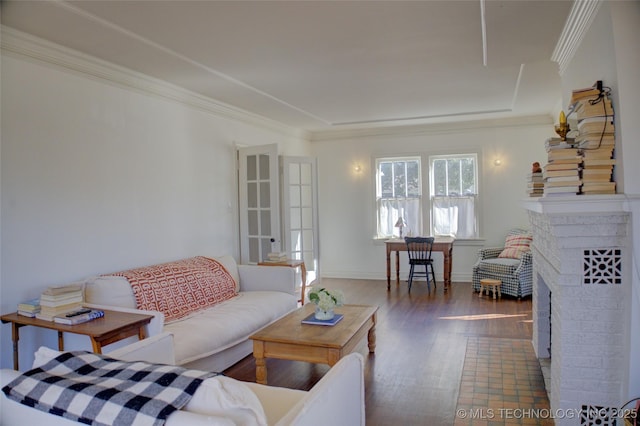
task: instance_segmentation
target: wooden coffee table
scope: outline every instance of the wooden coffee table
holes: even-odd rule
[[[267,384],[266,358],[274,358],[326,364],[333,366],[343,357],[356,349],[366,335],[368,341],[368,348],[370,353],[375,352],[376,341],[375,332],[377,306],[361,305],[345,305],[334,309],[335,313],[344,315],[343,319],[334,326],[312,325],[302,324],[301,321],[315,311],[315,305],[310,303],[289,314],[249,337],[253,340],[253,354],[256,361],[256,382],[262,384]]]

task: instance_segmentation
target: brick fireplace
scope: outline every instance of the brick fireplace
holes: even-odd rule
[[[624,196],[579,196],[568,198],[543,198],[525,202],[533,235],[533,347],[539,359],[551,359],[547,390],[552,412],[561,414],[555,419],[556,425],[615,425],[615,414],[623,403],[624,390],[628,384],[628,326],[631,293],[630,260],[630,215],[626,210]]]

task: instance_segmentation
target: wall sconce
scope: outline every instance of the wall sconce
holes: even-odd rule
[[[353,168],[354,172],[358,174],[362,172],[362,168],[360,164],[356,164]]]
[[[501,166],[502,162],[501,159],[497,158],[494,161],[494,165],[497,166]]]

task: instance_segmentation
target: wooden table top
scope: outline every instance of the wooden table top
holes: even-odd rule
[[[334,348],[340,349],[346,345],[349,341],[378,310],[378,306],[362,305],[346,305],[334,308],[335,313],[344,315],[343,319],[334,326],[302,324],[302,320],[315,311],[315,304],[309,303],[252,335],[250,339],[268,342],[272,342]]]
[[[23,326],[30,325],[59,331],[85,335],[96,338],[109,334],[121,329],[135,325],[141,326],[150,322],[153,317],[152,315],[131,313],[115,311],[104,310],[105,316],[87,322],[74,325],[70,325],[60,324],[53,321],[48,321],[24,316],[13,313],[1,316],[0,319],[3,323],[14,323]]]

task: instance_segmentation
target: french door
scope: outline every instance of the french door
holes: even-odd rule
[[[289,258],[304,261],[307,272],[307,284],[313,282],[319,275],[319,255],[316,168],[316,160],[308,157],[279,157],[276,144],[238,149],[238,158],[240,234],[240,245],[241,263],[254,264],[266,259],[269,252],[286,252]]]
[[[281,250],[281,234],[280,229],[278,157],[277,144],[243,148],[238,149],[240,237],[241,264],[254,264],[267,258],[268,252],[276,252]]]
[[[318,259],[319,248],[318,235],[316,159],[307,157],[281,157],[282,181],[282,193],[283,237],[285,250],[292,259],[304,260],[307,272],[307,282],[311,284],[319,275],[318,268],[319,264]]]

